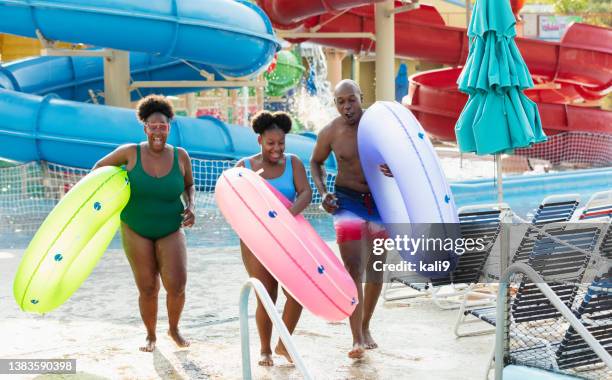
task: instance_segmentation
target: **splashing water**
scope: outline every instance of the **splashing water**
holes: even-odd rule
[[[302,54],[306,59],[310,68],[312,79],[314,86],[314,94],[310,94],[306,86],[300,86],[293,97],[290,101],[290,105],[291,113],[297,117],[303,125],[306,130],[317,132],[339,115],[338,114],[335,107],[330,83],[327,79],[327,66],[325,56],[321,46],[307,44],[303,44],[302,49]]]

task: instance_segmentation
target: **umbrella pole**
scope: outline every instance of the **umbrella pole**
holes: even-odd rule
[[[502,159],[501,154],[497,154],[496,153],[495,158],[497,177],[497,199],[498,203],[502,203],[503,201],[503,193],[502,172]]]

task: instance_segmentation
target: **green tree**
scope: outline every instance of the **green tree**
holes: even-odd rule
[[[604,26],[612,27],[612,0],[527,0],[527,3],[534,4],[553,4],[557,13],[568,15],[578,15],[583,17],[583,22],[593,24]]]
[[[589,0],[555,0],[553,1],[555,8],[555,10],[560,13],[567,14],[571,14],[582,13],[587,11],[589,7]]]

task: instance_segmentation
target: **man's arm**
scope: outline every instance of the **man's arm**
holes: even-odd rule
[[[326,173],[324,167],[325,162],[331,153],[331,124],[323,128],[318,135],[310,161],[310,168],[312,177],[316,187],[320,194],[323,195],[327,192],[325,181],[326,177]]]
[[[325,162],[331,153],[332,151],[331,145],[332,141],[332,125],[330,124],[321,130],[321,131],[318,135],[310,162],[311,174],[316,187],[322,197],[322,207],[328,212],[333,213],[337,207],[335,196],[332,194],[327,192],[326,181],[326,173],[324,167]]]
[[[304,166],[301,160],[296,157],[288,160],[291,162],[287,162],[286,165],[292,165],[294,176],[294,183],[296,191],[296,198],[293,204],[290,208],[290,212],[295,216],[302,212],[310,203],[312,198],[312,190],[309,184]]]

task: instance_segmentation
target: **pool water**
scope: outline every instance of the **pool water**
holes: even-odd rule
[[[580,195],[580,207],[584,206],[593,193],[612,189],[612,168],[606,168],[553,173],[542,175],[505,177],[503,182],[504,196],[504,202],[508,203],[515,214],[524,219],[530,220],[534,212],[545,197],[552,195],[557,195],[574,193]],[[217,210],[207,210],[198,216],[195,227],[186,231],[188,247],[217,247],[238,245],[238,238]],[[450,184],[457,207],[469,205],[495,203],[497,198],[496,184],[491,180],[480,180],[464,181]],[[335,234],[332,217],[321,211],[306,216],[309,221],[324,240],[329,241],[335,241]],[[22,233],[0,234],[0,248],[25,248],[31,239],[33,233]],[[117,236],[111,244],[111,248],[121,248],[121,243]]]
[[[528,220],[532,218],[540,203],[547,197],[552,195],[579,194],[580,202],[579,207],[583,207],[593,194],[601,191],[612,190],[612,168],[606,168],[527,176],[523,175],[505,177],[503,182],[504,196],[503,201],[508,204],[515,214],[521,218]],[[465,181],[451,184],[457,207],[479,204],[497,203],[497,184],[490,180],[479,180]],[[238,245],[238,239],[229,226],[222,220],[202,221],[203,225],[202,230],[196,229],[187,232],[188,246],[217,246]],[[329,241],[334,241],[336,237],[331,216],[322,213],[315,217],[308,217],[309,221],[324,240]]]
[[[607,168],[571,171],[538,175],[522,175],[503,177],[503,201],[508,204],[515,214],[524,219],[530,219],[536,209],[545,198],[553,195],[578,194],[580,201],[579,208],[583,207],[594,193],[608,190],[612,190],[612,167]],[[451,188],[458,207],[475,204],[496,203],[497,199],[497,184],[491,179],[485,180],[474,180],[451,184]]]

